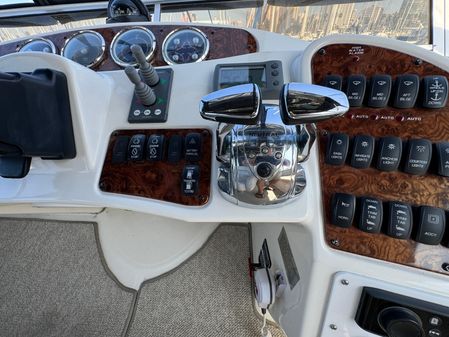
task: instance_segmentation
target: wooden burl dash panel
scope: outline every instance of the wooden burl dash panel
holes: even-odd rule
[[[206,60],[218,59],[257,52],[257,43],[255,37],[245,30],[236,28],[220,27],[190,26],[201,30],[207,37],[210,44],[210,48]],[[143,25],[137,24],[128,26],[113,26],[105,28],[91,29],[102,35],[105,41],[106,46],[103,61],[92,69],[96,71],[118,70],[123,68],[114,62],[109,52],[112,41],[115,35],[121,31],[133,27],[144,27],[149,29],[155,35],[156,41],[156,48],[153,56],[151,62],[153,66],[163,66],[167,65],[162,56],[162,44],[166,36],[171,32],[180,28],[185,28],[189,26],[171,25]],[[47,39],[52,41],[55,45],[59,54],[66,40],[79,30],[71,30],[58,33],[42,35]],[[0,45],[0,56],[16,52],[29,38],[25,38],[22,40]]]
[[[411,240],[400,240],[391,238],[384,234],[369,234],[358,229],[355,222],[352,227],[345,229],[330,224],[330,204],[332,195],[337,192],[349,193],[358,196],[367,196],[376,197],[384,201],[401,201],[417,206],[434,206],[449,210],[449,178],[441,177],[431,172],[424,176],[415,176],[401,172],[382,172],[374,168],[364,169],[355,169],[348,165],[340,166],[332,166],[325,163],[325,156],[328,134],[336,132],[346,133],[351,137],[360,134],[370,135],[378,138],[384,136],[397,136],[405,140],[413,138],[422,138],[430,140],[434,143],[442,141],[449,141],[449,107],[434,110],[421,108],[399,109],[388,107],[379,109],[366,107],[351,108],[346,116],[323,122],[318,124],[319,138],[320,165],[322,180],[323,204],[325,216],[325,239],[332,248],[382,260],[447,274],[442,265],[449,262],[449,249],[443,245],[435,246],[424,245]],[[336,74],[346,77],[351,74],[364,74],[368,79],[375,74],[390,74],[394,79],[398,74],[413,73],[422,77],[428,75],[441,75],[449,77],[449,73],[429,63],[412,56],[394,50],[365,45],[340,44],[327,46],[315,53],[311,64],[314,84],[322,84],[325,75]]]
[[[210,195],[211,171],[211,149],[212,143],[211,133],[205,129],[168,129],[164,130],[120,130],[113,133],[110,138],[106,157],[100,179],[99,186],[102,191],[112,193],[155,199],[188,206],[200,206],[204,205],[208,202]],[[122,136],[127,136],[131,137],[137,134],[145,134],[147,137],[152,134],[165,135],[165,147],[164,160],[153,162],[146,160],[136,162],[130,161],[120,164],[112,164],[111,160],[113,148],[117,137]],[[182,158],[178,163],[174,164],[167,162],[167,147],[169,138],[174,135],[179,135],[184,138],[187,134],[193,132],[202,134],[202,143],[201,158],[199,162],[188,162]],[[181,192],[182,174],[185,165],[194,164],[199,165],[200,174],[198,192],[196,196],[186,196]]]

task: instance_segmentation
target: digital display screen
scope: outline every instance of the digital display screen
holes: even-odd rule
[[[221,89],[237,85],[251,83],[257,84],[261,88],[266,88],[267,82],[265,66],[255,66],[251,67],[245,66],[240,67],[226,67],[220,68],[218,82],[219,89]]]

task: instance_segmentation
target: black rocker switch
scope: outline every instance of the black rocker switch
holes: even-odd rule
[[[342,165],[345,163],[348,151],[349,145],[349,139],[348,135],[340,133],[336,133],[330,135],[328,142],[327,151],[325,160],[327,164],[337,166]]]
[[[442,76],[426,76],[422,81],[422,86],[423,96],[422,106],[425,108],[442,108],[446,106],[448,95],[448,81],[446,77]]]
[[[366,87],[366,77],[363,75],[350,75],[347,79],[347,88],[346,92],[349,103],[351,107],[359,107],[362,105],[365,93]]]
[[[198,133],[190,133],[186,135],[185,140],[185,159],[188,161],[196,162],[200,160],[201,158],[201,135]]]
[[[388,172],[395,171],[398,169],[401,160],[402,150],[402,141],[399,137],[388,136],[380,139],[378,145],[377,169]]]
[[[330,88],[338,90],[340,90],[342,89],[342,85],[343,79],[342,81],[342,76],[338,75],[326,75],[324,81],[323,85]]]
[[[432,144],[429,140],[421,139],[412,139],[408,141],[407,151],[405,157],[404,172],[415,175],[424,175],[427,171],[429,167],[431,159],[432,153]]]
[[[449,142],[443,142],[435,144],[437,161],[437,170],[438,174],[442,176],[449,177]]]
[[[183,140],[182,136],[178,135],[174,135],[170,137],[168,145],[168,151],[167,158],[168,162],[172,163],[176,163],[180,161],[182,154],[183,144]]]
[[[356,205],[356,199],[354,195],[347,194],[343,193],[335,193],[332,198],[331,204],[332,214],[332,223],[336,226],[342,227],[346,228],[351,226],[354,218],[355,209]]]
[[[359,218],[359,229],[365,232],[372,233],[379,233],[381,229],[383,216],[383,206],[381,201],[375,198],[367,197],[361,197],[360,200],[360,209],[361,207]]]
[[[418,227],[416,236],[415,240],[418,242],[430,245],[437,245],[441,242],[445,229],[445,212],[441,209],[433,207],[426,206],[422,206],[420,209],[420,214]]]
[[[126,162],[128,155],[128,146],[130,138],[127,136],[118,136],[116,140],[113,148],[111,162],[113,164],[118,164]]]
[[[132,161],[139,161],[143,160],[144,148],[146,137],[146,136],[142,134],[138,134],[132,136],[128,146],[128,159]]]
[[[374,145],[375,141],[373,137],[368,135],[357,135],[353,141],[353,148],[351,160],[351,167],[362,169],[367,168],[370,166],[373,156],[374,150]]]
[[[150,161],[160,161],[163,159],[164,149],[165,139],[164,135],[157,134],[153,134],[148,137],[147,146],[147,159]]]
[[[404,203],[398,202],[389,202],[388,206],[389,206],[387,222],[387,235],[394,238],[399,239],[408,239],[411,234],[413,219],[412,209],[410,205]]]
[[[198,190],[199,180],[199,166],[197,165],[186,165],[183,170],[182,177],[182,190],[183,194],[188,196],[197,194]]]
[[[390,75],[375,75],[371,77],[370,88],[368,93],[367,106],[377,108],[382,108],[386,106],[389,100],[390,94],[391,92],[392,80]]]
[[[394,93],[393,100],[393,106],[401,109],[414,107],[419,91],[419,76],[412,74],[406,74],[397,76],[395,83]]]

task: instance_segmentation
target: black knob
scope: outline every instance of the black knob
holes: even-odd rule
[[[272,173],[272,165],[268,163],[264,162],[262,163],[261,163],[257,166],[256,171],[260,178],[268,178]]]
[[[381,328],[387,333],[388,337],[424,337],[423,325],[420,317],[416,313],[409,309],[396,306],[383,309],[378,315],[378,322]]]

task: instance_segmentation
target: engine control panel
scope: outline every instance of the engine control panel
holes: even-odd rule
[[[166,201],[189,206],[200,206],[207,203],[210,195],[211,153],[211,133],[205,129],[184,130],[180,129],[164,129],[162,130],[123,130],[115,131],[111,136],[99,184],[100,190],[104,192],[129,195]]]
[[[332,248],[387,261],[448,274],[449,252],[446,225],[449,200],[449,110],[447,106],[449,73],[422,59],[393,50],[368,45],[340,44],[326,46],[317,51],[312,59],[313,82],[340,90],[347,94],[350,105],[349,113],[331,121],[318,123],[320,162],[326,240]]]

